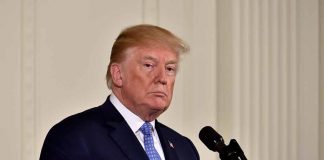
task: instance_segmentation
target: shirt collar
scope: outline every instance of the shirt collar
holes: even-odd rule
[[[145,122],[138,116],[132,112],[120,102],[118,98],[112,93],[110,96],[110,100],[111,102],[122,116],[130,127],[133,132],[136,133],[139,129]],[[150,122],[154,129],[155,131],[155,120],[154,120]]]

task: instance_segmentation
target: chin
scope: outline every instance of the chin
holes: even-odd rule
[[[146,121],[150,121],[154,120],[159,117],[162,113],[168,109],[169,105],[163,104],[159,104],[153,103],[153,104],[151,103],[149,111],[151,113],[147,114],[150,115],[144,119],[146,119]]]
[[[157,110],[164,111],[169,107],[169,103],[151,103],[151,105],[150,105],[152,110]]]

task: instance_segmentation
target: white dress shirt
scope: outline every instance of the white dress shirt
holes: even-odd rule
[[[130,127],[133,132],[136,136],[143,148],[144,148],[144,136],[140,130],[139,130],[141,126],[146,122],[136,115],[123,105],[113,93],[110,96],[110,100],[111,102],[126,121],[127,123]],[[154,146],[161,158],[161,160],[165,160],[165,158],[161,144],[157,133],[155,129],[155,120],[151,122],[150,122],[153,127],[153,134],[152,134],[154,142]]]

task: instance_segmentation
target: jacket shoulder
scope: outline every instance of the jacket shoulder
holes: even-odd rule
[[[156,124],[158,132],[160,132],[159,137],[161,137],[160,141],[161,140],[164,141],[165,144],[169,145],[176,151],[178,158],[182,160],[183,159],[189,160],[190,159],[199,160],[199,154],[196,148],[190,139],[184,136],[176,131],[165,125],[161,123],[157,122],[157,124]]]
[[[54,132],[61,131],[67,134],[68,133],[76,131],[81,131],[85,129],[87,129],[87,127],[91,127],[93,125],[97,125],[101,123],[102,123],[102,116],[100,111],[100,107],[95,107],[85,111],[72,115],[64,119],[56,124],[50,129],[49,133]]]

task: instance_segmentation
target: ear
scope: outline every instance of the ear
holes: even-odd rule
[[[116,87],[121,87],[122,85],[122,76],[121,65],[116,63],[112,63],[114,64],[111,64],[110,71],[113,85],[118,86]]]

